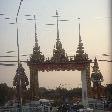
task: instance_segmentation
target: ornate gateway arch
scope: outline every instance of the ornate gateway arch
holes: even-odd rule
[[[37,97],[38,97],[39,86],[38,77],[38,72],[40,71],[44,72],[45,71],[49,72],[50,71],[74,71],[76,70],[81,71],[82,89],[82,101],[85,106],[86,106],[88,99],[88,98],[90,95],[91,80],[90,79],[90,63],[93,61],[88,58],[88,54],[84,53],[84,49],[83,44],[81,39],[80,30],[80,22],[79,25],[79,41],[76,53],[76,55],[69,57],[67,55],[62,47],[62,44],[59,37],[58,19],[58,12],[56,12],[57,22],[57,35],[56,44],[53,50],[53,56],[51,58],[47,58],[47,60],[42,53],[40,51],[40,45],[39,47],[38,42],[36,30],[36,20],[34,15],[35,25],[35,45],[33,49],[33,53],[30,58],[30,62],[29,60],[27,63],[30,69],[30,82],[31,98],[34,99]]]

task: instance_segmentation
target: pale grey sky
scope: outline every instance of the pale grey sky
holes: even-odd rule
[[[63,45],[63,47],[68,55],[72,55],[76,54],[76,51],[78,43],[78,20],[75,18],[79,17],[81,18],[80,23],[81,21],[81,34],[84,45],[85,51],[89,56],[89,58],[93,60],[95,56],[99,59],[106,59],[110,60],[110,57],[105,57],[101,55],[104,53],[110,54],[110,20],[111,22],[110,13],[110,0],[23,0],[23,1],[20,12],[18,17],[19,33],[20,53],[23,54],[31,54],[34,44],[34,22],[32,21],[28,21],[25,19],[30,18],[34,17],[26,17],[23,15],[30,14],[32,15],[35,14],[37,18],[37,29],[38,37],[40,48],[43,54],[47,57],[51,57],[53,52],[53,48],[56,41],[56,26],[48,26],[44,24],[51,23],[56,23],[56,19],[51,16],[55,15],[55,11],[58,10],[60,17],[61,15],[60,19],[67,19],[70,21],[64,22],[60,22],[59,24],[60,34],[60,38]],[[0,55],[7,55],[5,52],[9,50],[13,50],[15,51],[17,50],[16,43],[16,25],[12,25],[8,23],[13,22],[15,22],[16,15],[19,5],[20,0],[17,1],[13,0],[0,0],[0,13],[4,13],[6,15],[0,16]],[[39,73],[39,80],[40,86],[43,86],[49,88],[53,88],[60,85],[61,82],[65,87],[70,88],[80,86],[81,83],[80,78],[80,72],[76,71],[71,71],[69,72],[51,72]],[[0,66],[0,83],[3,82],[7,83],[8,85],[12,86],[12,81],[15,74],[16,69],[17,65],[16,67],[8,67]],[[110,81],[110,72],[111,70],[110,63],[104,62],[99,62],[100,69],[104,77],[104,84],[109,83]],[[18,58],[0,58],[0,60],[15,60]],[[23,64],[26,70],[26,72],[29,78],[29,70],[27,66],[28,65]],[[20,58],[26,60],[30,56],[24,58],[22,57]],[[10,17],[12,19],[7,20],[6,17]],[[16,53],[10,53],[13,55],[17,55],[17,51]]]

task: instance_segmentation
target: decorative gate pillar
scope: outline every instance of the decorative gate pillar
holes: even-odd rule
[[[88,63],[86,67],[84,68],[86,69],[81,70],[81,74],[82,88],[82,99],[83,105],[87,107],[88,105],[88,98],[92,97],[91,96],[91,84],[90,71],[90,63]]]
[[[90,97],[91,86],[90,73],[90,64],[92,60],[89,60],[88,55],[89,54],[84,53],[84,49],[80,33],[80,22],[79,25],[79,42],[76,53],[75,62],[77,62],[77,66],[79,63],[80,67],[82,64],[83,68],[78,70],[81,71],[81,75],[82,85],[82,102],[85,107],[87,107],[88,103],[88,97]]]
[[[38,44],[37,34],[36,29],[36,18],[34,14],[35,28],[35,45],[33,49],[33,53],[30,58],[30,62],[29,60],[28,65],[30,69],[30,95],[32,100],[36,100],[39,96],[38,92],[39,94],[39,89],[38,74],[38,68],[37,70],[34,66],[35,64],[39,64],[43,62],[44,62],[44,55],[42,55],[42,53],[40,51],[40,46]]]
[[[30,96],[32,100],[35,99],[35,100],[38,99],[39,93],[39,84],[38,75],[38,71],[32,68],[30,68]]]
[[[86,68],[86,75],[87,87],[88,98],[92,97],[91,96],[91,83],[90,70],[90,64],[89,62]]]
[[[81,75],[82,87],[82,103],[84,107],[87,107],[88,103],[88,96],[87,83],[87,76],[86,72],[87,74],[86,69],[85,69],[81,71]]]

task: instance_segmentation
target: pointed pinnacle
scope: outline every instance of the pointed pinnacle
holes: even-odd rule
[[[35,46],[38,46],[37,34],[36,29],[37,31],[36,22],[36,16],[34,15],[35,27]]]

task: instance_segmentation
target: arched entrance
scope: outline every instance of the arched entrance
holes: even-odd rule
[[[31,95],[31,99],[36,99],[34,98],[38,97],[39,84],[38,79],[38,72],[40,71],[44,72],[45,71],[49,72],[50,71],[74,71],[76,70],[81,71],[82,90],[82,101],[84,106],[87,106],[88,100],[89,95],[90,97],[90,88],[91,84],[90,75],[90,63],[93,61],[89,59],[87,54],[85,52],[84,54],[84,49],[83,44],[81,39],[80,30],[80,22],[79,25],[79,43],[77,48],[76,55],[72,56],[67,56],[64,49],[62,48],[62,44],[59,37],[58,19],[58,12],[56,11],[57,23],[57,35],[56,44],[53,50],[53,56],[50,58],[45,58],[40,51],[40,46],[38,44],[36,29],[36,20],[34,17],[35,23],[35,45],[33,49],[33,53],[30,58],[30,62],[29,60],[27,63],[30,69],[30,85]]]

